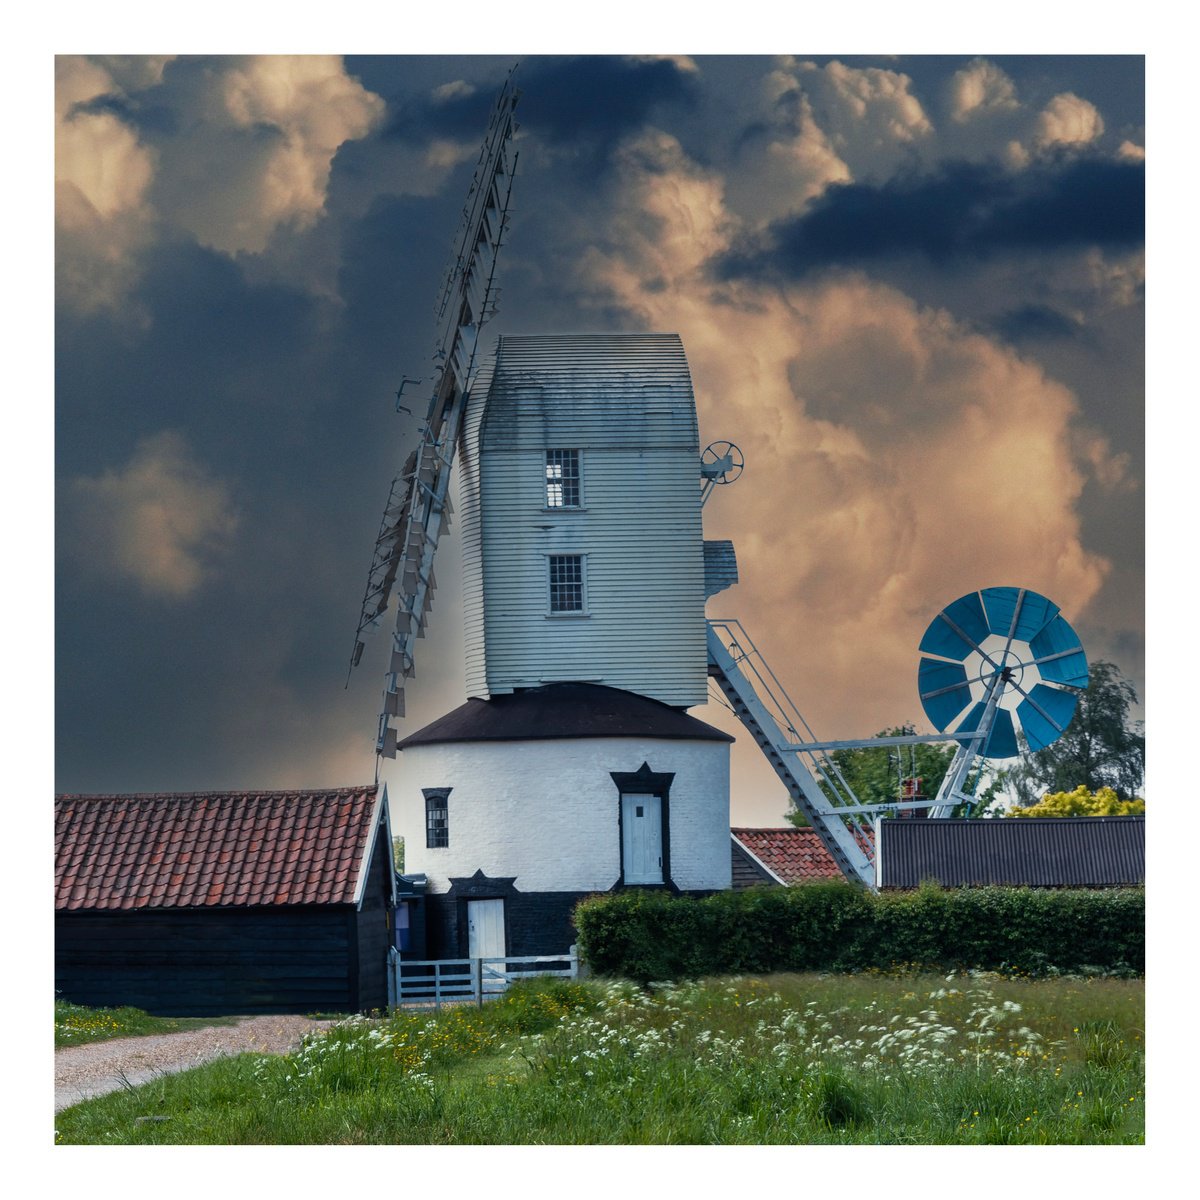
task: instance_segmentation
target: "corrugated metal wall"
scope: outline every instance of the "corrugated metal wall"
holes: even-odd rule
[[[1144,816],[1078,818],[881,820],[877,848],[881,887],[915,887],[928,878],[946,885],[1114,886],[1143,884],[1145,851]]]
[[[464,431],[462,501],[468,694],[481,697],[556,680],[590,681],[629,690],[678,706],[701,705],[706,695],[703,538],[701,525],[698,430],[691,382],[680,338],[672,334],[518,336],[500,339],[485,405],[478,386],[468,406]],[[587,615],[549,615],[548,555],[585,555]],[[574,448],[580,452],[582,496],[579,509],[546,508],[545,451]]]

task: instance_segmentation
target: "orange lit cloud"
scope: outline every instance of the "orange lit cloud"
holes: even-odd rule
[[[974,588],[996,584],[1026,585],[1051,596],[1071,615],[1083,610],[1101,586],[1108,564],[1082,546],[1076,504],[1086,479],[1073,433],[1078,408],[1072,394],[1014,351],[960,325],[944,311],[922,307],[896,289],[855,274],[780,291],[738,282],[712,287],[703,276],[704,261],[727,244],[731,228],[719,177],[690,164],[673,138],[653,133],[627,149],[611,253],[593,252],[584,267],[597,296],[615,300],[647,327],[681,333],[697,389],[703,439],[729,438],[741,444],[749,464],[739,484],[716,495],[706,511],[707,536],[731,536],[737,545],[742,584],[713,604],[740,617],[824,736],[860,736],[920,714],[914,687],[916,645],[926,624],[943,605]],[[1084,456],[1098,474],[1120,472],[1105,446],[1092,440]]]
[[[1071,93],[1064,93],[1054,97],[1040,114],[1036,125],[1035,140],[1039,147],[1046,148],[1057,146],[1076,146],[1092,142],[1103,133],[1105,126],[1100,113],[1092,103]]]
[[[63,300],[82,310],[119,307],[133,277],[132,255],[148,238],[149,211],[144,198],[154,173],[154,157],[128,125],[110,112],[87,109],[88,102],[121,91],[111,75],[101,67],[81,57],[65,56],[56,59],[55,193],[57,238],[56,253],[59,294]]]
[[[107,471],[98,477],[80,477],[71,482],[65,507],[69,541],[79,563],[94,574],[136,582],[145,592],[176,599],[190,596],[213,572],[215,563],[237,528],[237,519],[227,487],[193,459],[184,440],[177,434],[167,432],[142,440],[125,468]]]
[[[1018,108],[1015,85],[1006,73],[994,64],[984,59],[977,59],[953,75],[949,88],[951,117],[961,123],[984,115]]]

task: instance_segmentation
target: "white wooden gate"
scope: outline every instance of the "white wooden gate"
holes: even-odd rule
[[[579,968],[577,952],[574,947],[562,955],[473,958],[449,960],[404,960],[394,948],[388,951],[388,1008],[396,1006],[440,1009],[443,1003],[473,1003],[479,1005],[503,995],[509,982],[535,976],[577,978]]]

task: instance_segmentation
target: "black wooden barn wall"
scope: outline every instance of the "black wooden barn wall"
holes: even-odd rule
[[[377,837],[361,911],[350,905],[164,908],[129,911],[72,911],[55,913],[55,990],[60,998],[93,1006],[132,1005],[158,1015],[215,1015],[273,1013],[352,1012],[386,1007],[386,960],[390,931],[390,845],[382,827]]]

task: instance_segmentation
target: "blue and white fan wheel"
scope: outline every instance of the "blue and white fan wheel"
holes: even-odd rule
[[[923,654],[918,671],[919,695],[926,714],[938,732],[976,732],[985,716],[990,688],[999,693],[989,737],[975,751],[981,756],[998,760],[1018,755],[1017,729],[1021,730],[1031,751],[1049,746],[1066,730],[1078,702],[1077,689],[1087,688],[1088,664],[1079,639],[1056,605],[1038,593],[1013,587],[995,587],[965,595],[942,610],[927,629],[918,647]]]

